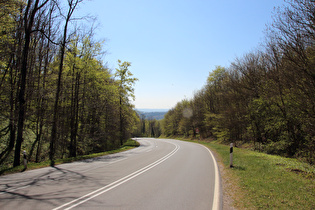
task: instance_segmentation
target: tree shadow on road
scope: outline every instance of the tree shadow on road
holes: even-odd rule
[[[27,209],[31,206],[33,210],[39,207],[32,207],[31,203],[35,203],[37,205],[41,205],[40,202],[45,206],[54,207],[68,200],[72,200],[77,198],[76,194],[66,197],[67,191],[77,191],[74,189],[81,189],[85,185],[92,182],[97,186],[101,183],[95,183],[97,181],[78,172],[55,166],[41,169],[42,172],[32,175],[25,173],[16,174],[0,177],[0,209],[10,209],[14,206],[22,207],[22,204]],[[33,202],[35,201],[41,201],[39,202]]]

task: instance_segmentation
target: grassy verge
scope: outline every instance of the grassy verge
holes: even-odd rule
[[[303,162],[293,159],[256,152],[245,149],[234,148],[233,157],[233,162],[234,168],[229,168],[229,146],[223,145],[213,142],[199,142],[207,146],[218,154],[220,160],[223,164],[224,175],[222,179],[229,179],[227,182],[228,187],[229,193],[234,201],[234,206],[238,209],[315,209],[315,167]]]
[[[75,157],[60,159],[55,160],[55,165],[63,164],[64,163],[68,163],[76,161],[88,159],[97,157],[116,153],[125,151],[139,146],[139,143],[133,140],[130,139],[125,143],[118,149],[104,152],[100,153],[96,153],[88,155],[79,156]],[[15,173],[24,171],[24,167],[25,166],[21,165],[20,166],[9,168],[2,169],[0,172],[0,175],[3,175]],[[51,162],[47,160],[39,163],[28,163],[27,168],[27,170],[37,169],[39,168],[51,166],[50,165]]]

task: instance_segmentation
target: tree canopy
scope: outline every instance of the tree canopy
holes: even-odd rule
[[[247,143],[253,144],[255,149],[269,153],[292,157],[301,158],[311,163],[315,162],[314,152],[315,148],[315,76],[314,55],[315,29],[314,25],[315,3],[309,0],[290,0],[288,6],[277,9],[273,24],[269,26],[266,35],[266,40],[262,49],[248,53],[232,62],[228,68],[218,66],[208,75],[207,84],[188,101],[184,100],[180,102],[166,114],[163,125],[163,132],[165,136],[180,135],[196,137],[195,129],[199,128],[201,138],[214,138],[226,142],[233,142],[237,145]],[[193,114],[189,119],[182,114],[185,109],[193,109]]]
[[[118,61],[119,69],[126,72],[118,79],[102,61],[104,52],[101,42],[95,41],[91,33],[74,26],[73,21],[80,21],[84,25],[84,18],[72,20],[72,15],[82,0],[68,0],[64,2],[45,0],[31,0],[27,1],[15,0],[0,1],[0,83],[0,162],[1,168],[20,164],[21,156],[21,150],[26,150],[28,160],[36,162],[44,161],[49,157],[53,164],[55,159],[111,150],[120,146],[131,136],[134,131],[138,117],[131,104],[133,97],[133,85],[136,79],[131,77],[130,71],[125,70],[131,63]],[[123,128],[120,127],[120,113],[123,113]],[[120,99],[124,100],[120,104]],[[124,135],[120,135],[123,130]]]

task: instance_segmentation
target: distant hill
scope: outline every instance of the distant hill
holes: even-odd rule
[[[154,119],[159,120],[163,119],[165,114],[166,114],[168,110],[166,109],[137,109],[137,110],[140,115],[144,115],[145,117],[145,119]]]
[[[136,109],[137,111],[149,113],[152,112],[167,112],[170,110],[168,109]]]
[[[145,112],[147,113],[143,113],[146,117],[146,119],[153,119],[160,120],[164,118],[164,115],[168,112]]]

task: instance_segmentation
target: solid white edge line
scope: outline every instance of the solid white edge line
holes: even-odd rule
[[[212,210],[219,210],[220,208],[220,186],[219,173],[218,166],[216,160],[214,156],[209,148],[205,146],[200,144],[202,146],[208,150],[212,158],[214,164],[215,172],[215,179],[214,192],[213,201]]]
[[[170,142],[166,142],[175,145],[175,149],[163,157],[156,161],[132,173],[116,181],[98,189],[69,202],[55,208],[52,210],[57,210],[70,205],[71,204],[73,204],[73,205],[65,209],[71,209],[87,201],[104,193],[138,176],[156,166],[160,164],[172,156],[179,150],[180,146],[176,144]],[[80,201],[79,203],[74,204],[73,203],[77,202]]]

